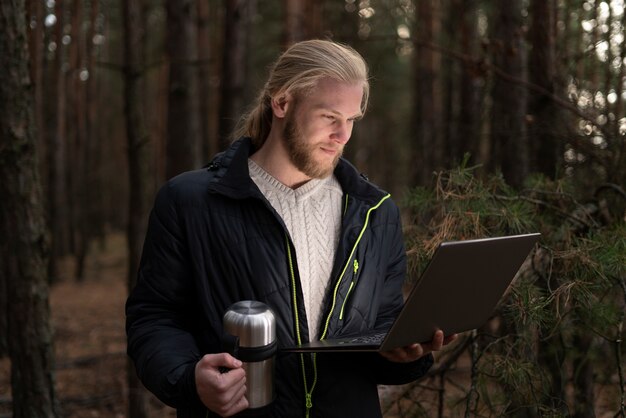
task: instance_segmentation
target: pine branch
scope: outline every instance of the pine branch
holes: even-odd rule
[[[564,217],[591,229],[597,226],[596,222],[592,220],[588,221],[577,216],[569,213],[552,204],[538,199],[532,198],[525,196],[513,196],[493,195],[496,199],[508,201],[524,201],[548,208],[558,213]]]
[[[605,183],[598,187],[595,192],[593,196],[597,198],[600,193],[601,192],[605,190],[610,190],[615,192],[620,195],[626,200],[626,191],[620,186],[616,184],[612,183]]]

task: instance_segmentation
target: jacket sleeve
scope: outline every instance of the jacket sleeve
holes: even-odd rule
[[[380,328],[391,324],[400,311],[404,303],[402,289],[406,276],[407,263],[399,209],[391,200],[389,204],[393,206],[390,210],[389,232],[385,243],[389,251],[388,263],[386,274],[381,306],[377,319],[376,328]],[[411,363],[401,363],[391,362],[375,352],[372,364],[375,378],[378,384],[404,384],[415,380],[424,375],[433,364],[433,357],[429,354]]]
[[[180,215],[171,196],[170,186],[166,185],[158,193],[154,207],[151,213],[136,286],[131,292],[126,304],[126,329],[128,341],[128,353],[134,362],[137,373],[144,385],[162,401],[173,407],[200,403],[195,386],[195,365],[201,356],[196,342],[191,332],[190,314],[189,309],[193,295],[187,248],[183,232],[178,222]]]

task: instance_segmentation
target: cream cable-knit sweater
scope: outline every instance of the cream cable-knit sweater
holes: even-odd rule
[[[321,318],[322,302],[327,289],[338,243],[341,224],[341,204],[343,192],[334,174],[325,179],[313,179],[295,189],[291,189],[278,181],[249,158],[248,163],[251,178],[284,221],[294,243],[308,322],[310,339],[319,338],[318,334]]]

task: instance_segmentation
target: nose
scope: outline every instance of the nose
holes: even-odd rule
[[[351,137],[352,127],[352,123],[349,121],[342,121],[338,123],[332,135],[332,139],[339,143],[343,145],[347,143]]]

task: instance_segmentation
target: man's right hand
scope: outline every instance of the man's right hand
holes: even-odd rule
[[[195,370],[195,378],[197,391],[200,399],[208,409],[222,416],[227,417],[235,414],[247,408],[248,402],[245,396],[246,386],[246,376],[241,361],[226,353],[221,353],[217,354],[206,354],[197,364]],[[231,369],[225,373],[221,372],[224,368]]]

